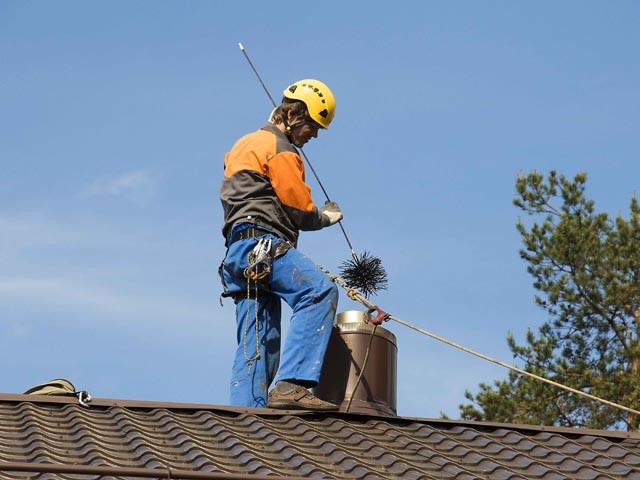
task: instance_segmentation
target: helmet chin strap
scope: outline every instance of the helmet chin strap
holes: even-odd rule
[[[291,141],[290,136],[292,132],[295,128],[299,128],[303,124],[305,123],[304,120],[298,122],[293,125],[289,125],[289,124],[286,118],[282,118],[282,123],[284,126],[284,132],[287,137]],[[274,123],[274,119],[273,118],[275,110],[276,112],[277,107],[271,111],[271,112],[269,116],[269,121],[270,123]]]
[[[306,123],[305,119],[301,120],[294,124],[290,125],[287,118],[284,118],[283,114],[281,121],[284,128],[284,132],[285,136],[289,139],[290,143],[294,144],[291,139],[291,135],[294,129],[302,127]],[[278,107],[275,107],[271,112],[269,116],[269,122],[274,124],[274,113]]]
[[[299,128],[304,125],[305,121],[300,121],[296,123],[293,125],[289,125],[286,119],[283,119],[284,131],[285,134],[292,144],[291,139],[291,135],[294,129]]]

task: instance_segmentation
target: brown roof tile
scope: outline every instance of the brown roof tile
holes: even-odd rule
[[[96,399],[88,409],[78,405],[73,398],[0,395],[0,478],[33,478],[33,473],[41,472],[36,478],[134,478],[139,475],[167,478],[171,468],[171,478],[204,478],[203,472],[211,472],[210,478],[257,478],[261,476],[328,478],[448,479],[467,480],[488,478],[493,480],[536,479],[640,479],[640,435],[635,433],[568,429],[514,425],[332,413],[295,412],[234,408],[204,405]]]

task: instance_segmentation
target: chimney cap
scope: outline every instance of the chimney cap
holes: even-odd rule
[[[371,334],[375,327],[373,324],[367,322],[367,311],[353,310],[349,310],[337,314],[335,322],[335,327],[342,333],[360,333]],[[393,333],[381,326],[378,326],[376,330],[376,335],[384,338],[390,341],[395,347],[396,343],[396,338]]]

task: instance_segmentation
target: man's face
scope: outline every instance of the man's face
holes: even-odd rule
[[[322,127],[316,122],[308,118],[304,118],[302,119],[293,119],[289,124],[294,126],[291,131],[290,137],[291,141],[295,146],[300,148],[312,138],[317,138],[318,132]]]

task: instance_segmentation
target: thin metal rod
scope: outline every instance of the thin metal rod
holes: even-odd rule
[[[306,154],[302,148],[299,148],[304,158],[311,170],[325,196],[326,200],[330,202],[331,201],[328,194],[313,167]],[[357,263],[358,259],[357,256],[347,234],[341,221],[338,222],[340,228],[349,247],[353,258]]]
[[[241,42],[237,44],[250,66],[271,102],[275,108],[277,105],[250,58]],[[299,147],[300,151],[322,191],[327,201],[331,202],[330,198],[324,186],[309,159],[303,149]],[[351,252],[352,256],[356,262],[358,259],[351,242],[341,221],[338,222],[338,223]]]
[[[261,77],[250,59],[242,43],[238,43],[239,47],[259,81],[262,87],[269,98],[274,107],[276,107],[276,104],[273,98],[269,92]]]

